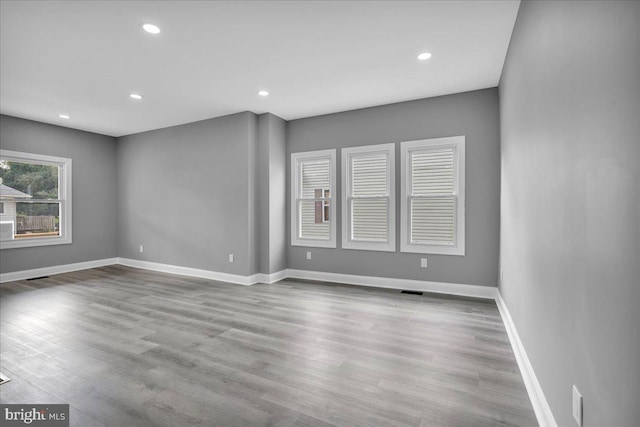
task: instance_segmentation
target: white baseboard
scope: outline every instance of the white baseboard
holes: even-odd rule
[[[286,274],[287,270],[286,269],[273,273],[267,274],[261,273],[251,276],[255,282],[252,283],[262,283],[271,284],[287,278]]]
[[[246,276],[160,263],[124,258],[112,258],[100,260],[35,269],[1,274],[0,283],[68,272],[116,264],[155,271],[208,279],[243,285],[252,285],[258,283],[265,283],[270,284],[288,278],[293,278],[365,286],[439,293],[492,299],[496,297],[497,288],[492,287],[403,279],[376,277],[291,269],[287,269],[269,274],[262,273]]]
[[[245,276],[207,270],[185,267],[167,264],[124,258],[111,258],[106,259],[40,268],[6,273],[0,274],[0,283],[8,282],[64,273],[117,264],[149,270],[168,273],[208,279],[243,285],[252,285],[258,283],[265,283],[270,284],[286,278],[286,270],[282,270],[278,272],[269,274],[256,274],[249,276]]]
[[[111,265],[118,263],[118,258],[108,258],[110,259],[105,259],[69,264],[25,270],[0,274],[0,283],[4,283],[19,280],[29,279],[39,277],[70,272],[88,269]]]
[[[375,287],[438,293],[489,299],[495,299],[497,291],[496,287],[470,285],[416,280],[378,277],[313,271],[290,269],[286,269],[286,277],[291,278],[322,281],[327,282],[340,283],[363,286]]]
[[[126,258],[118,258],[118,263],[126,266],[161,272],[201,278],[226,282],[234,284],[245,285],[252,285],[257,283],[255,275],[251,276],[246,276],[194,268],[173,265],[146,261],[137,260]]]
[[[507,307],[499,291],[496,293],[496,303],[504,323],[517,362],[538,422],[541,427],[558,427],[556,422],[530,362]]]

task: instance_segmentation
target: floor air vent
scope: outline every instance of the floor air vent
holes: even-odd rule
[[[26,279],[28,281],[32,281],[42,279],[49,278],[49,276],[40,276],[42,277],[38,277]]]
[[[423,292],[418,291],[403,290],[400,292],[404,294],[417,295],[423,295]]]
[[[11,379],[7,377],[1,373],[0,374],[0,385],[4,384],[5,383],[10,381]]]

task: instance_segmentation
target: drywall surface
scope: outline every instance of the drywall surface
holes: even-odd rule
[[[269,248],[270,243],[269,238],[269,224],[270,220],[269,201],[270,195],[269,172],[269,150],[270,146],[269,129],[269,113],[258,116],[257,132],[257,168],[256,197],[257,209],[259,213],[257,216],[258,224],[258,232],[257,241],[258,251],[257,255],[258,261],[258,272],[263,273],[269,273],[269,257],[270,253]]]
[[[258,222],[257,251],[257,256],[259,263],[258,272],[266,274],[274,273],[286,269],[286,244],[285,235],[286,217],[285,210],[286,206],[285,199],[286,121],[270,113],[266,113],[258,116],[256,204],[256,214]]]
[[[640,420],[640,263],[640,38],[640,2],[607,1],[524,1],[521,5],[500,85],[502,164],[501,229],[501,265],[504,270],[504,282],[499,286],[558,425],[572,427],[571,400],[573,383],[582,392],[584,404],[584,426],[633,426]]]
[[[256,271],[255,247],[251,242],[256,232],[255,217],[250,213],[254,206],[255,191],[254,173],[255,143],[257,128],[256,117],[253,113],[246,112],[118,138],[118,254],[122,257],[241,275],[250,275]],[[229,262],[229,254],[234,254],[234,263]],[[144,252],[139,251],[140,244],[144,246]]]
[[[247,195],[248,233],[247,240],[249,267],[249,276],[258,273],[259,265],[258,253],[259,251],[259,231],[258,198],[257,192],[259,175],[258,170],[258,117],[252,113],[246,113],[247,119],[247,131],[248,155],[247,160],[248,164],[247,171],[248,175],[247,178],[248,186]]]
[[[117,173],[116,166],[116,142],[115,138],[3,115],[0,118],[0,145],[2,149],[61,157],[72,158],[72,244],[24,248],[2,249],[1,254],[0,271],[3,273],[117,257],[117,242],[116,237],[117,221],[115,177]]]
[[[498,278],[497,270],[499,249],[499,198],[500,186],[499,163],[499,117],[497,88],[488,89],[296,120],[288,122],[287,159],[292,153],[337,148],[337,193],[335,199],[338,214],[341,208],[341,148],[387,143],[396,143],[396,239],[399,243],[400,218],[400,142],[404,141],[462,135],[466,136],[466,256],[428,255],[428,269],[420,268],[420,259],[426,255],[399,252],[399,244],[396,253],[341,249],[340,241],[341,231],[340,214],[337,215],[338,248],[334,249],[288,246],[288,268],[361,275],[490,286],[496,286]],[[287,162],[287,217],[290,222],[290,162]],[[306,251],[312,251],[312,260],[306,260]],[[287,227],[287,245],[291,242]]]
[[[269,274],[281,271],[287,268],[286,211],[286,167],[287,163],[286,144],[287,122],[276,115],[269,114],[269,173],[268,177],[269,187]]]

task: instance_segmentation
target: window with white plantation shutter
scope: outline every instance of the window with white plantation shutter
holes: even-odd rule
[[[401,251],[406,252],[464,255],[464,136],[428,140],[404,142],[401,147],[403,176],[401,214]]]
[[[335,205],[332,201],[335,193],[335,150],[323,150],[319,151],[292,154],[291,173],[292,192],[291,211],[291,226],[292,245],[301,246],[335,247]]]
[[[342,196],[342,247],[348,249],[355,249],[389,251],[395,251],[395,152],[394,143],[370,146],[346,148],[342,150],[342,183],[343,187]]]

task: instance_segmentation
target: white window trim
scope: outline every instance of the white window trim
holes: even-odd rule
[[[342,249],[348,249],[396,252],[395,209],[395,144],[392,143],[367,146],[343,148],[341,153],[342,163]],[[360,154],[378,153],[385,152],[388,154],[389,169],[388,184],[389,192],[388,196],[389,200],[388,207],[388,234],[389,238],[388,242],[375,242],[353,241],[351,237],[350,192],[350,186],[351,164],[349,160],[352,156]]]
[[[297,153],[291,153],[291,204],[290,208],[291,216],[291,246],[313,247],[336,248],[336,203],[337,199],[336,194],[336,149],[323,150]],[[328,240],[304,238],[299,237],[299,221],[297,209],[298,194],[298,187],[299,183],[298,179],[299,165],[300,161],[317,160],[323,160],[330,159],[330,211],[329,215],[330,231]]]
[[[55,237],[48,237],[21,239],[0,242],[0,249],[5,249],[33,247],[64,244],[68,244],[72,243],[72,159],[59,157],[20,152],[7,150],[0,150],[0,157],[7,160],[24,163],[29,163],[59,166],[58,185],[60,199],[56,200],[60,203],[60,235]]]
[[[401,252],[435,254],[465,256],[465,142],[465,136],[450,137],[401,142],[401,233],[400,240]],[[436,148],[439,147],[455,147],[454,168],[457,172],[454,177],[454,193],[457,197],[456,208],[457,213],[454,230],[455,240],[455,245],[432,245],[411,243],[410,236],[408,200],[409,176],[410,167],[408,163],[410,159],[409,152],[415,149]]]

